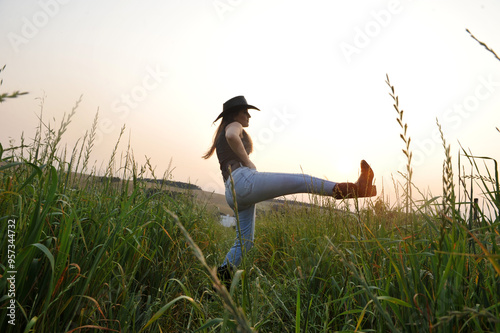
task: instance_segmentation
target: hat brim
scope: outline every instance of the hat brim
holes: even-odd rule
[[[234,106],[220,113],[218,117],[214,120],[214,123],[221,118],[230,113],[231,113],[246,109],[254,109],[260,111],[260,109],[254,106],[250,105],[236,105],[238,106]]]

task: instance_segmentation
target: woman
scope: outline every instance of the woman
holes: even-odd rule
[[[254,164],[249,157],[252,150],[252,140],[244,129],[249,126],[250,115],[248,109],[260,110],[256,107],[248,104],[244,96],[237,96],[223,103],[223,110],[213,123],[222,118],[222,120],[214,136],[212,146],[202,158],[208,159],[216,151],[224,181],[226,201],[233,210],[237,211],[239,217],[242,245],[240,241],[240,235],[238,229],[234,245],[227,254],[223,263],[217,270],[219,278],[229,285],[231,278],[231,270],[240,264],[243,254],[253,246],[255,222],[256,203],[284,195],[298,193],[309,193],[332,196],[337,199],[376,196],[376,186],[372,185],[374,173],[366,161],[361,161],[361,175],[356,183],[337,183],[301,174],[291,174],[258,172]],[[230,174],[233,180],[236,199],[233,195]]]

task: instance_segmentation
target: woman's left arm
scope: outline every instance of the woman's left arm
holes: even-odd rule
[[[229,145],[234,152],[242,161],[244,165],[252,169],[257,169],[253,163],[250,159],[245,149],[242,141],[240,136],[243,129],[241,125],[237,122],[233,122],[226,127],[226,139]]]

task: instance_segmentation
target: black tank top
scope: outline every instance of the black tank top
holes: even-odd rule
[[[229,145],[226,138],[225,128],[217,140],[216,145],[216,153],[219,161],[220,167],[224,181],[226,181],[229,177],[228,166],[237,163],[241,163],[243,162],[234,152]],[[243,130],[243,135],[242,142],[247,153],[250,154],[252,150],[252,145],[251,140],[248,134]]]

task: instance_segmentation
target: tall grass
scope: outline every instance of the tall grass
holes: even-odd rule
[[[397,188],[412,202],[393,207],[388,202],[367,200],[349,211],[343,203],[323,198],[317,200],[321,205],[300,208],[287,202],[278,210],[258,212],[255,246],[246,256],[244,264],[235,274],[229,291],[217,279],[214,267],[221,263],[234,238],[234,231],[223,229],[208,205],[187,194],[173,197],[162,181],[155,182],[152,192],[142,180],[148,172],[156,178],[150,159],[142,166],[134,160],[130,142],[125,153],[119,154],[124,128],[117,139],[107,166],[99,169],[89,165],[98,119],[97,115],[89,132],[69,150],[61,147],[61,139],[78,107],[78,103],[56,128],[41,119],[34,139],[19,146],[0,147],[0,180],[1,280],[0,316],[6,318],[9,303],[7,273],[7,220],[16,220],[15,248],[16,326],[1,321],[0,332],[73,332],[108,331],[131,332],[334,332],[451,332],[500,332],[500,281],[499,226],[500,192],[497,161],[487,157],[478,157],[462,149],[458,170],[469,168],[471,172],[460,171],[457,180],[452,167],[453,157],[444,137],[443,196],[414,200],[410,193],[411,162],[408,158],[406,183]],[[402,120],[402,110],[398,117],[408,153],[410,139]],[[478,195],[484,199],[484,206],[473,202]],[[167,169],[163,179],[171,177]]]
[[[399,116],[396,119],[398,124],[402,131],[400,137],[404,143],[404,147],[402,150],[405,156],[407,161],[406,168],[406,173],[401,173],[405,180],[405,185],[403,189],[403,195],[405,202],[406,211],[407,215],[411,210],[412,200],[412,183],[413,171],[411,163],[413,155],[410,147],[411,145],[411,138],[407,132],[408,128],[408,124],[403,122],[404,110],[400,108],[399,101],[399,97],[396,95],[395,88],[390,82],[389,76],[386,73],[386,83],[390,88],[390,95],[394,102],[393,106]]]
[[[0,220],[2,259],[0,287],[3,296],[0,301],[2,318],[6,318],[9,299],[6,292],[9,288],[7,262],[7,220],[16,220],[15,249],[16,326],[2,320],[0,332],[16,332],[30,329],[40,332],[78,331],[88,328],[96,328],[114,331],[135,331],[147,327],[154,332],[161,326],[178,328],[201,325],[203,316],[183,312],[187,307],[182,298],[176,303],[176,320],[166,326],[164,318],[158,318],[152,323],[155,313],[174,296],[185,295],[195,291],[199,285],[191,286],[192,276],[196,276],[199,269],[183,239],[175,221],[165,208],[181,217],[186,228],[190,231],[197,225],[213,219],[204,206],[196,204],[189,194],[173,199],[163,182],[155,183],[153,196],[140,179],[145,172],[144,167],[140,171],[129,153],[119,167],[115,167],[118,139],[103,177],[99,177],[95,168],[88,172],[87,167],[93,144],[96,120],[89,135],[74,147],[86,147],[84,151],[74,148],[69,158],[64,158],[66,151],[59,146],[62,136],[70,125],[70,121],[78,106],[78,102],[69,114],[64,117],[58,128],[43,121],[41,117],[33,142],[19,147],[0,148],[1,165],[0,170]],[[118,182],[112,176],[116,169],[124,171],[124,179]]]

